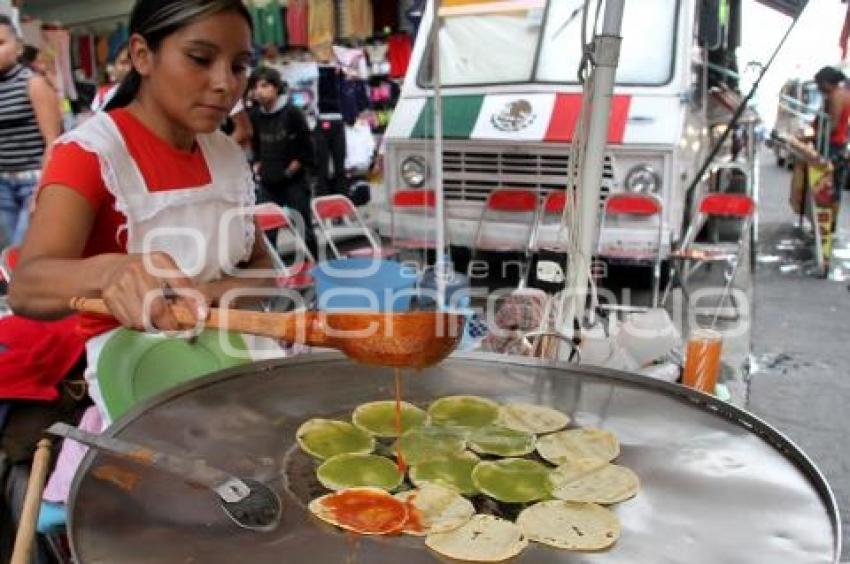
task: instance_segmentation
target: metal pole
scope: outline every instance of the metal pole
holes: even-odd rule
[[[574,299],[567,322],[571,327],[574,319],[583,319],[586,306],[590,268],[597,236],[599,213],[599,203],[610,117],[610,113],[621,40],[620,34],[625,0],[608,0],[605,4],[604,22],[601,34],[595,38],[594,55],[595,67],[591,76],[592,87],[590,101],[592,105],[589,117],[587,139],[576,139],[572,142],[584,143],[580,173],[579,200],[581,235],[578,260],[572,270],[573,283],[571,289]]]
[[[446,223],[443,178],[443,114],[439,39],[440,21],[439,12],[440,0],[431,0],[432,12],[431,38],[432,54],[433,107],[434,111],[433,164],[433,174],[436,205],[435,213],[436,225],[436,244],[435,273],[437,295],[436,299],[438,310],[445,307],[445,300],[447,276],[445,227]]]

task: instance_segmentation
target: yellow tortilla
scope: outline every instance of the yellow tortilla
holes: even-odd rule
[[[600,503],[607,505],[627,500],[636,495],[639,489],[639,479],[635,473],[626,467],[614,465],[598,459],[587,458],[568,462],[558,467],[549,474],[549,484],[552,495],[559,499],[567,501]]]
[[[528,540],[520,527],[512,522],[494,516],[477,514],[462,526],[449,532],[428,534],[425,543],[431,550],[449,558],[474,562],[499,562],[517,556],[528,545]]]
[[[619,442],[614,434],[605,430],[593,428],[583,428],[562,431],[538,438],[536,448],[541,457],[553,464],[560,465],[572,460],[587,458],[595,458],[609,462],[613,460],[619,456],[620,450]]]
[[[618,518],[610,510],[595,504],[556,500],[540,502],[522,511],[518,517],[517,524],[532,541],[563,549],[577,551],[594,551],[606,549],[615,544],[620,535],[620,526]]]
[[[471,502],[452,489],[436,484],[426,484],[419,488],[395,494],[396,498],[408,504],[408,508],[411,513],[415,513],[417,519],[411,519],[418,527],[408,524],[403,531],[412,535],[423,536],[429,533],[447,532],[458,528],[468,522],[475,513],[475,509]]]
[[[497,422],[501,426],[517,431],[535,434],[551,433],[562,429],[570,423],[570,417],[564,413],[549,407],[525,403],[510,403],[501,406]]]

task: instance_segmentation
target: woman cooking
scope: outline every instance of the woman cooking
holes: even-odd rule
[[[169,308],[170,300],[188,307],[201,320],[210,306],[236,287],[271,285],[272,278],[232,277],[237,268],[271,268],[271,264],[255,234],[254,219],[238,212],[255,203],[251,171],[239,147],[217,130],[244,91],[251,52],[251,17],[240,0],[138,0],[131,13],[129,49],[132,69],[106,107],[80,127],[59,139],[45,168],[31,224],[8,296],[15,313],[39,319],[56,319],[69,314],[69,301],[75,296],[103,298],[116,320],[85,315],[80,325],[87,339],[89,393],[100,404],[94,373],[100,351],[118,327],[172,331],[182,329]]]

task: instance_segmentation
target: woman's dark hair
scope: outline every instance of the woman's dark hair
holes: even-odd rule
[[[32,45],[26,44],[23,48],[21,54],[19,58],[19,62],[24,65],[30,67],[34,64],[40,52],[38,48]]]
[[[201,19],[218,13],[230,11],[235,12],[242,16],[253,31],[253,24],[251,16],[242,0],[137,0],[131,12],[128,32],[131,36],[136,33],[144,38],[152,51],[157,51],[164,39],[183,28]],[[105,108],[106,111],[127,106],[135,99],[141,86],[141,77],[134,67],[122,81],[117,91]]]
[[[268,67],[260,67],[252,76],[254,87],[261,80],[266,82],[275,87],[279,94],[287,93],[287,83],[283,81],[279,72],[275,69]]]
[[[824,84],[837,85],[847,79],[846,75],[840,70],[830,66],[825,66],[816,73],[814,77],[815,82],[819,84]]]

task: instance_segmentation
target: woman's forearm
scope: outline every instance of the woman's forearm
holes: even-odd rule
[[[105,254],[85,259],[60,259],[48,257],[37,257],[24,261],[17,265],[9,290],[9,305],[16,314],[31,318],[48,320],[61,318],[71,313],[69,305],[71,298],[82,297],[98,298],[110,277],[118,267],[129,259],[129,255],[115,254]]]

